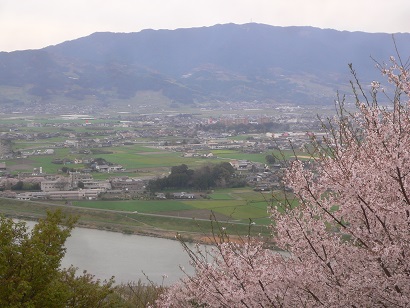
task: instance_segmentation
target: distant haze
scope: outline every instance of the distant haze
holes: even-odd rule
[[[210,27],[173,30],[147,30],[130,34],[100,33],[39,50],[5,53],[0,53],[0,86],[7,87],[0,94],[0,107],[34,108],[49,103],[63,106],[67,103],[94,106],[98,109],[111,108],[122,100],[132,108],[154,96],[169,106],[193,106],[200,107],[205,103],[222,104],[229,101],[238,102],[254,102],[254,107],[261,103],[322,104],[332,104],[336,92],[350,93],[348,63],[353,63],[365,87],[374,79],[381,80],[380,74],[375,68],[374,59],[382,63],[396,53],[391,35],[327,30],[309,27],[275,27],[261,24],[251,23],[242,25],[229,24]],[[404,53],[410,50],[410,34],[396,34],[397,48]],[[140,101],[136,98],[141,96],[150,93]]]
[[[234,23],[240,24],[254,22],[278,26],[310,26],[340,30],[389,33],[410,32],[410,24],[408,20],[410,13],[410,0],[392,0],[386,1],[364,0],[250,0],[117,0],[98,1],[94,0],[76,0],[66,1],[44,0],[1,0],[0,5],[0,51],[7,51],[31,49],[37,49],[85,36],[95,32],[136,32],[146,29],[171,29],[210,26],[217,24]]]

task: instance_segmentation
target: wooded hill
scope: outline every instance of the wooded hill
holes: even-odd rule
[[[168,104],[186,104],[200,106],[204,103],[222,104],[226,102],[268,102],[306,104],[328,104],[333,102],[336,91],[347,91],[350,77],[347,63],[353,63],[365,85],[378,75],[373,59],[383,62],[396,53],[391,34],[340,31],[307,27],[277,27],[253,23],[243,25],[227,24],[209,27],[169,30],[146,30],[136,33],[95,33],[89,36],[40,49],[0,53],[0,105],[26,105],[51,101],[56,104],[69,101],[80,104],[85,100],[90,100],[104,107],[112,108],[115,102],[123,100],[133,101],[134,96],[143,93],[156,94]],[[395,34],[398,49],[404,53],[410,49],[410,34]]]

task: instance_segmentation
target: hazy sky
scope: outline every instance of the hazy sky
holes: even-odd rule
[[[313,26],[321,28],[330,28],[339,30],[394,33],[399,32],[410,32],[410,0],[64,0],[0,0],[0,51],[9,51],[23,49],[36,49],[85,36],[95,32],[107,31],[114,32],[137,32],[143,29],[170,29],[205,26],[230,22],[240,24],[251,22],[263,23],[278,26]]]

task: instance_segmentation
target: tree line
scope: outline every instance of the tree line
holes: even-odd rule
[[[25,222],[20,222],[0,215],[0,307],[51,307],[55,308],[80,307],[146,307],[153,303],[160,293],[164,290],[163,286],[144,284],[140,282],[131,282],[127,284],[114,285],[114,278],[103,281],[96,279],[94,275],[87,272],[77,273],[77,267],[61,268],[61,262],[66,252],[65,243],[78,219],[77,217],[68,217],[59,210],[54,212],[49,212],[44,219],[40,219],[33,229],[29,229]]]
[[[223,163],[206,165],[194,170],[193,169],[189,169],[187,165],[183,164],[177,166],[173,166],[169,175],[165,177],[149,181],[147,188],[152,192],[168,189],[186,189],[205,190],[218,187],[241,187],[247,184],[242,178],[235,176],[235,171],[231,164],[227,162],[221,162]]]

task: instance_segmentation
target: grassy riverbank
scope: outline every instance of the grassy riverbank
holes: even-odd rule
[[[167,238],[174,239],[177,234],[184,240],[188,241],[209,242],[209,238],[214,234],[218,234],[219,227],[226,229],[231,236],[243,236],[249,233],[255,236],[259,234],[267,235],[270,231],[264,226],[255,227],[245,223],[236,223],[223,221],[217,222],[206,219],[194,219],[186,217],[167,216],[147,213],[135,213],[127,211],[120,211],[107,209],[80,207],[67,205],[63,202],[52,202],[23,201],[2,198],[0,201],[0,213],[8,216],[34,220],[45,216],[46,212],[60,207],[66,214],[80,217],[78,224],[79,227],[84,227],[124,233],[129,234],[136,234]]]

